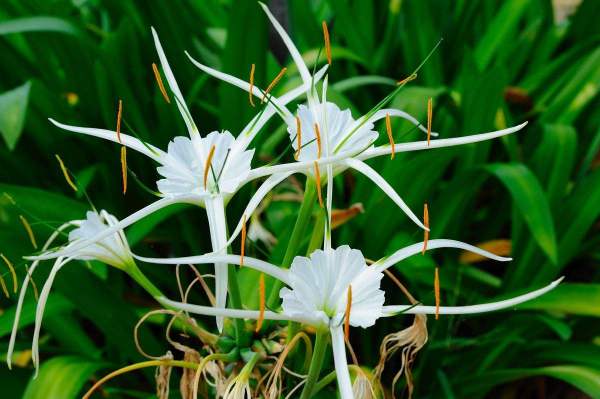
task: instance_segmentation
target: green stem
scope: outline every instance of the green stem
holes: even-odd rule
[[[164,297],[163,293],[144,275],[135,262],[133,262],[124,270],[141,286],[154,298]]]
[[[336,379],[336,371],[334,370],[328,374],[316,383],[312,393],[314,395],[321,391],[324,388],[331,383]]]
[[[229,269],[228,277],[229,299],[233,308],[238,309],[243,309],[236,269],[234,265],[226,265]],[[245,327],[244,320],[239,318],[234,318],[236,337],[236,343],[238,348],[243,348],[249,345],[251,337],[247,334],[245,334]]]
[[[327,330],[319,330],[316,335],[315,344],[312,358],[307,379],[300,397],[302,399],[308,399],[312,397],[313,391],[318,380],[323,363],[324,358],[328,344],[328,339],[329,335]]]
[[[304,237],[306,228],[310,224],[312,213],[316,198],[316,186],[314,181],[312,178],[308,177],[306,182],[304,196],[287,248],[281,266],[288,269],[294,257],[298,255],[298,251]],[[278,280],[276,280],[268,299],[267,304],[270,309],[275,307],[279,297],[279,293],[282,283]]]

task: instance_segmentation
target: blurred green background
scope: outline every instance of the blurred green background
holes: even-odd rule
[[[362,115],[393,89],[396,80],[407,77],[442,36],[444,41],[419,75],[392,103],[425,121],[427,98],[434,97],[433,128],[446,138],[499,129],[529,120],[527,129],[502,139],[466,146],[404,154],[372,162],[416,213],[428,202],[433,238],[457,239],[513,254],[513,263],[481,262],[451,250],[435,251],[401,262],[394,271],[420,302],[433,304],[433,269],[440,266],[443,305],[480,303],[537,288],[564,274],[566,281],[554,291],[513,311],[478,316],[429,318],[429,342],[414,361],[415,398],[600,398],[600,224],[600,95],[600,2],[595,1],[503,0],[393,0],[389,1],[293,0],[268,2],[312,66],[322,42],[321,20],[328,21],[334,53],[328,97]],[[154,200],[131,179],[126,197],[121,194],[119,148],[111,143],[58,130],[47,121],[48,116],[69,124],[114,129],[118,99],[123,99],[123,120],[141,137],[163,149],[174,135],[185,135],[185,128],[173,104],[164,104],[150,66],[157,60],[149,29],[155,26],[183,92],[202,133],[221,128],[237,133],[253,114],[245,93],[201,74],[184,56],[184,49],[207,65],[247,79],[251,63],[256,63],[256,84],[265,85],[285,66],[291,67],[275,93],[300,82],[289,57],[254,0],[150,1],[98,0],[3,0],[0,4],[0,194],[6,192],[18,203],[15,207],[5,195],[0,196],[0,249],[17,267],[19,282],[26,276],[22,256],[34,251],[18,216],[27,216],[40,243],[63,221],[82,217],[90,205],[66,185],[54,155],[59,153],[96,205],[121,218]],[[97,264],[73,263],[60,272],[46,309],[41,339],[42,368],[38,379],[31,380],[30,347],[35,298],[28,294],[17,346],[18,367],[0,366],[0,398],[75,398],[95,380],[111,370],[143,359],[133,344],[132,329],[140,316],[156,305],[121,272]],[[361,249],[367,258],[377,259],[400,246],[422,240],[421,234],[385,195],[363,178],[348,172],[336,179],[335,208],[363,202],[365,212],[337,230],[333,240]],[[163,256],[202,253],[210,248],[204,212],[183,206],[166,209],[127,230],[134,251]],[[269,251],[259,242],[248,252],[280,262],[299,204],[274,197],[260,219],[280,242]],[[361,363],[374,367],[381,338],[410,324],[412,319],[399,317],[351,337]],[[154,398],[153,371],[133,373],[110,382],[98,398]],[[257,136],[257,166],[285,151],[287,134],[276,118]],[[145,351],[160,356],[166,349],[163,320],[158,318],[141,329]],[[0,300],[0,352],[5,353],[14,314],[15,294]],[[143,183],[154,188],[156,169],[148,160],[130,151],[129,166]],[[174,269],[143,266],[146,273],[169,294],[177,295]],[[256,307],[256,274],[243,269],[240,281],[247,306]],[[255,187],[246,187],[231,201],[229,216],[236,221]],[[423,139],[406,124],[394,122],[394,132],[407,132],[396,142]],[[405,301],[387,280],[387,304]],[[284,183],[276,193],[297,193],[298,182]],[[41,267],[35,279],[40,286],[49,267]],[[176,369],[171,397],[179,397]],[[383,383],[389,390],[393,373],[386,372]],[[207,303],[200,290],[190,300]],[[11,289],[9,269],[2,272]],[[381,143],[388,141],[380,124]],[[398,368],[397,358],[386,369]],[[181,278],[193,279],[187,269]]]

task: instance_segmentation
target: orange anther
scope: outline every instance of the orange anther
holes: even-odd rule
[[[166,102],[170,104],[170,99],[167,93],[163,84],[161,76],[155,63],[152,63],[152,66],[155,77],[156,80],[160,90]]]

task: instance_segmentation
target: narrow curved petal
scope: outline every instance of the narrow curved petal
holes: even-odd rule
[[[453,315],[458,314],[473,314],[490,312],[510,308],[538,297],[555,288],[565,277],[561,277],[550,284],[537,290],[505,300],[484,304],[465,306],[457,306],[439,307],[439,314]],[[396,315],[400,313],[413,314],[436,314],[436,306],[426,306],[398,305],[393,306],[384,306],[384,316],[388,317]]]
[[[200,63],[196,60],[186,51],[186,54],[193,64],[200,69],[210,75],[216,78],[224,81],[245,91],[250,91],[250,85],[249,83],[231,75],[229,75],[209,67]],[[280,100],[273,96],[270,96],[270,101],[274,104],[276,108],[280,110],[285,114],[285,118],[293,118],[292,113],[282,104]],[[262,98],[265,93],[262,89],[254,86],[253,91],[253,95],[258,98]]]
[[[276,112],[276,110],[270,103],[265,110],[254,117],[244,128],[238,137],[237,142],[238,140],[240,146],[244,149],[247,147],[257,134]],[[310,87],[303,83],[302,85],[295,88],[279,97],[278,100],[284,107],[289,103],[308,91]],[[321,80],[328,68],[327,64],[315,74],[314,79],[315,83]]]
[[[10,370],[12,367],[12,355],[14,351],[14,347],[24,300],[28,285],[36,268],[39,264],[39,261],[34,261],[28,271],[28,274],[23,283],[20,290],[15,312],[15,316],[12,329],[7,352],[7,365]],[[71,226],[72,222],[68,222],[57,228],[48,239],[42,248],[42,250],[47,250],[52,243],[64,229]]]
[[[86,240],[73,242],[68,246],[57,251],[43,253],[42,255],[24,257],[29,260],[44,260],[57,258],[63,256],[69,256],[78,251],[90,245],[94,244],[116,232],[127,227],[139,220],[163,208],[176,203],[193,203],[199,199],[195,196],[183,197],[163,198],[147,206],[123,219],[116,224],[108,228],[102,232],[91,238]]]
[[[263,9],[273,26],[280,36],[286,46],[296,65],[302,79],[305,84],[307,83],[310,84],[311,80],[311,75],[300,53],[287,33],[277,20],[271,13],[267,6],[261,2],[258,2]]]
[[[514,133],[524,128],[528,122],[525,122],[521,124],[510,128],[497,131],[473,135],[461,137],[444,139],[438,139],[430,142],[424,141],[395,144],[395,152],[405,152],[455,146],[478,142],[492,139]],[[391,146],[387,145],[369,149],[358,156],[359,159],[364,160],[379,156],[391,154]]]
[[[151,29],[155,45],[160,61],[164,73],[169,87],[175,97],[177,106],[185,122],[187,128],[191,137],[200,136],[196,125],[186,104],[183,96],[179,88],[173,73],[171,69],[157,34],[156,30],[152,27]]]
[[[460,241],[445,239],[434,239],[427,242],[427,251],[440,248],[454,248],[469,251],[494,260],[504,262],[513,260],[512,258],[499,256],[477,247]],[[379,269],[382,271],[409,257],[422,252],[424,242],[419,242],[421,243],[412,244],[397,251],[393,254],[378,261],[371,266]]]
[[[344,160],[345,164],[363,174],[371,180],[384,191],[387,196],[399,206],[412,221],[424,230],[429,230],[425,226],[411,210],[385,179],[369,166],[363,162],[356,159],[348,158],[350,159]]]
[[[293,174],[293,172],[286,172],[272,175],[264,181],[249,201],[238,224],[226,244],[225,247],[229,246],[237,237],[241,231],[243,226],[244,220],[249,221],[251,216],[264,198],[275,186]]]
[[[39,366],[39,334],[41,329],[41,325],[46,303],[55,277],[59,270],[72,259],[68,258],[66,259],[59,257],[55,262],[45,283],[40,294],[39,301],[36,310],[34,333],[32,343],[32,360],[36,370],[35,375],[37,377]]]
[[[347,361],[345,347],[343,325],[329,327],[330,328],[332,343],[332,348],[335,368],[340,396],[341,399],[353,399],[352,386]]]
[[[197,305],[174,301],[163,297],[157,299],[163,306],[176,309],[195,314],[209,316],[249,319],[258,319],[260,316],[260,312],[255,310],[247,310],[223,308]],[[264,313],[264,319],[271,320],[278,320],[285,321],[290,320],[308,324],[314,324],[314,320],[310,320],[302,318],[291,317],[282,313],[279,313],[266,310]]]
[[[168,264],[172,265],[183,264],[231,264],[240,265],[240,255],[202,255],[174,258],[154,258],[138,256],[134,254],[134,258],[141,261],[152,264]],[[243,261],[243,267],[247,267],[269,275],[281,281],[287,285],[290,284],[289,270],[281,268],[277,266],[255,258],[244,256]]]
[[[121,144],[122,144],[151,158],[157,162],[161,163],[162,157],[167,153],[149,144],[145,143],[134,137],[132,137],[123,133],[120,133]],[[68,125],[58,122],[56,120],[49,118],[49,121],[56,126],[62,129],[69,131],[96,137],[119,143],[117,132],[103,129],[83,127]]]
[[[382,109],[373,114],[366,122],[362,122],[360,119],[356,122],[360,122],[361,124],[374,123],[380,120],[385,118],[388,114],[392,117],[398,117],[404,119],[408,121],[414,125],[420,130],[425,133],[427,133],[427,127],[422,125],[419,121],[407,112],[396,109],[391,108],[389,109]],[[439,133],[431,131],[431,136],[438,137]]]
[[[265,166],[256,168],[251,170],[245,182],[246,183],[255,179],[279,173],[289,172],[296,173],[305,173],[314,170],[315,161],[320,166],[325,166],[329,164],[340,164],[348,158],[357,156],[356,151],[344,151],[335,155],[324,157],[314,160],[302,161],[286,163],[272,166]]]
[[[217,254],[226,254],[226,247],[225,243],[227,239],[224,203],[222,198],[218,197],[205,200],[206,209],[209,225],[212,248]],[[228,289],[228,275],[229,271],[227,263],[215,262],[215,290],[216,306],[219,308],[225,308],[227,299]],[[217,316],[216,319],[218,331],[222,332],[224,324],[224,320],[222,316]]]

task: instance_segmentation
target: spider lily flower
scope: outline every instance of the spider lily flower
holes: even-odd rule
[[[381,281],[385,270],[404,259],[421,252],[423,246],[422,242],[401,249],[368,267],[360,251],[343,246],[333,249],[317,250],[308,257],[299,256],[294,259],[290,269],[285,269],[251,257],[244,257],[244,266],[272,276],[287,286],[279,290],[282,301],[281,312],[210,307],[178,302],[163,297],[156,299],[165,306],[201,315],[241,318],[294,321],[313,326],[319,331],[328,331],[331,337],[334,361],[341,398],[352,398],[352,387],[346,359],[344,329],[345,325],[367,328],[375,324],[379,318],[395,316],[399,314],[436,314],[436,306],[408,305],[384,305],[385,294],[381,288]],[[545,287],[514,298],[492,303],[467,306],[439,307],[439,314],[461,314],[482,313],[509,308],[544,294],[558,285],[562,279],[558,279]],[[154,264],[184,264],[223,263],[240,264],[240,256],[214,254],[179,258],[147,258],[134,255],[135,259]],[[436,239],[428,241],[428,250],[439,248],[455,248],[470,251],[494,260],[507,261],[512,259],[498,256],[479,248],[455,240]]]
[[[411,143],[396,144],[392,142],[388,145],[374,148],[374,143],[378,136],[378,132],[374,130],[374,123],[389,116],[403,118],[416,126],[422,131],[428,134],[428,129],[418,122],[416,118],[401,110],[383,107],[392,96],[381,102],[370,112],[354,120],[349,109],[342,110],[335,104],[326,100],[327,76],[324,80],[321,98],[319,99],[313,78],[299,51],[285,30],[263,3],[259,3],[286,46],[296,66],[306,89],[307,104],[300,104],[295,117],[290,111],[280,112],[286,126],[297,161],[295,165],[279,165],[269,168],[258,168],[254,173],[259,174],[263,173],[274,174],[279,172],[294,170],[315,178],[318,173],[322,181],[329,181],[331,176],[350,168],[364,175],[380,187],[391,200],[402,209],[407,216],[422,229],[428,230],[388,182],[372,168],[366,164],[364,160],[383,155],[401,152],[466,144],[490,139],[513,133],[523,128],[527,123],[499,131],[457,138],[433,141],[427,140]],[[200,63],[187,54],[191,61],[199,68],[210,75],[250,92],[252,85],[238,78],[215,70]],[[326,173],[319,173],[318,166],[327,165]],[[433,136],[438,136],[436,132],[429,132]]]
[[[155,297],[159,297],[162,295],[159,290],[148,281],[138,268],[132,256],[127,240],[123,231],[119,230],[92,244],[74,252],[69,252],[70,256],[61,256],[57,257],[45,282],[39,297],[36,311],[34,333],[32,344],[32,359],[37,371],[39,364],[38,342],[44,310],[54,280],[60,269],[72,260],[96,260],[112,266],[124,271],[130,275]],[[86,219],[71,221],[60,226],[49,238],[41,250],[47,250],[60,234],[64,234],[68,228],[73,228],[68,234],[68,242],[64,249],[74,246],[79,242],[86,240],[118,224],[118,219],[103,210],[99,212],[93,211],[87,212]],[[14,321],[7,354],[7,363],[10,368],[21,313],[28,284],[39,264],[40,260],[36,260],[32,263],[29,273],[22,286],[19,294]]]
[[[305,84],[297,87],[278,99],[271,100],[261,112],[253,118],[237,137],[226,131],[220,132],[214,131],[201,138],[196,124],[192,118],[163,50],[156,31],[152,29],[155,46],[170,90],[187,128],[190,137],[177,136],[169,144],[166,152],[127,134],[101,129],[66,125],[50,119],[59,128],[116,142],[147,156],[160,165],[156,171],[163,177],[156,182],[162,198],[125,218],[117,226],[93,236],[68,249],[31,258],[39,260],[66,256],[98,241],[162,208],[177,203],[186,203],[200,206],[206,208],[211,236],[211,244],[215,253],[226,253],[227,243],[225,209],[228,202],[241,186],[254,179],[267,176],[263,174],[252,174],[251,163],[255,149],[247,148],[255,136],[274,114],[285,108],[286,104],[306,92]],[[216,267],[216,292],[217,306],[224,307],[226,303],[228,275],[227,267]],[[270,177],[263,183],[260,192],[269,191],[293,172],[282,172]],[[325,72],[325,67],[314,76],[315,81],[321,79]],[[217,318],[218,328],[222,330],[223,318]],[[257,87],[256,92],[264,93]]]

